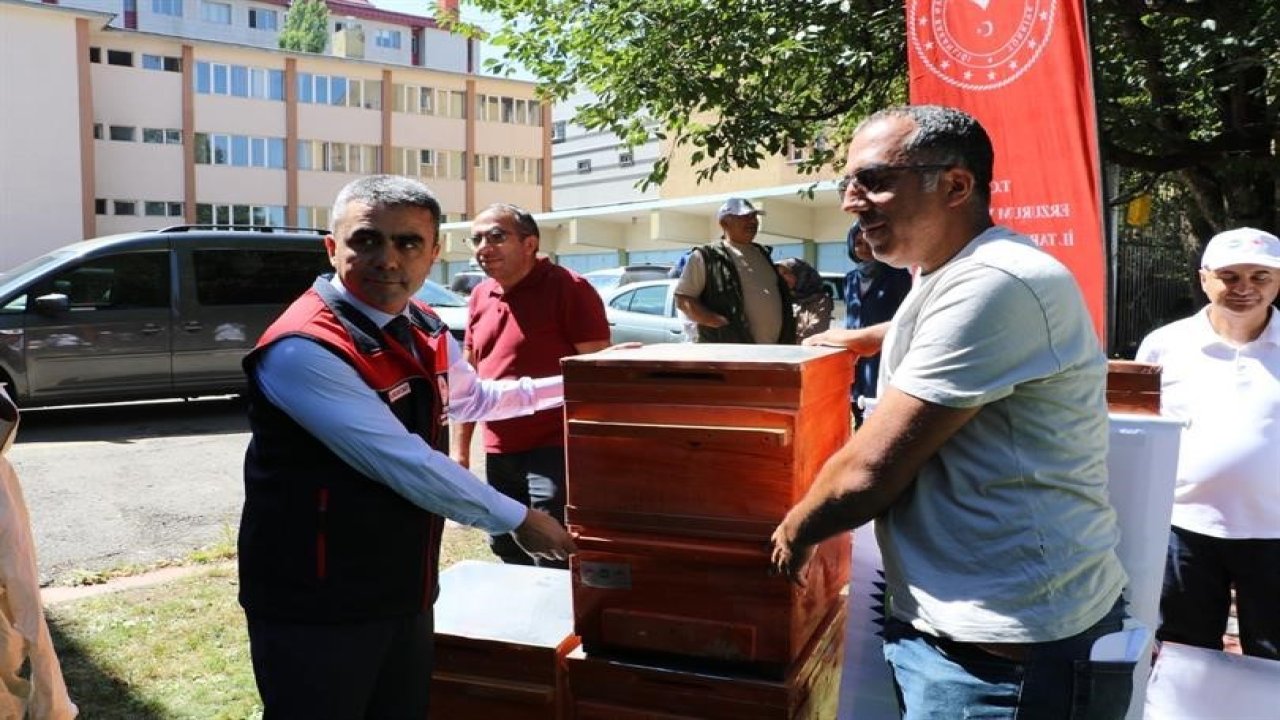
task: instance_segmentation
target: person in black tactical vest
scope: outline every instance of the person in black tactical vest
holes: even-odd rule
[[[722,241],[696,247],[690,254],[675,291],[678,308],[698,326],[697,343],[795,344],[796,327],[790,294],[784,281],[778,274],[770,257],[771,248],[754,242],[759,226],[759,216],[764,214],[743,198],[729,198],[718,210],[717,219],[723,231]]]
[[[482,420],[526,415],[562,403],[561,378],[480,381],[443,323],[425,304],[413,299],[439,253],[440,205],[424,184],[399,176],[370,176],[351,182],[339,193],[332,215],[332,233],[323,239],[336,274],[321,277],[272,324],[246,358],[251,439],[245,462],[245,501],[239,533],[240,601],[246,613],[253,668],[267,719],[426,718],[433,652],[432,603],[436,594],[437,560],[445,517],[493,533],[508,532],[532,556],[565,560],[575,547],[556,519],[505,497],[448,458],[445,420]]]

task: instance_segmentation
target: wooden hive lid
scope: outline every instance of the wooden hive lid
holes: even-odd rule
[[[1158,415],[1160,411],[1161,369],[1159,365],[1125,360],[1109,360],[1106,391],[1109,410],[1114,412]]]

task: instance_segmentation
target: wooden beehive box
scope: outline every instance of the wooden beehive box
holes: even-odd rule
[[[572,720],[786,720],[836,720],[845,631],[845,604],[842,598],[822,620],[821,628],[783,679],[772,680],[700,669],[696,665],[680,667],[639,664],[585,654],[581,648],[570,653],[566,660],[569,681],[567,702]]]
[[[709,667],[744,670],[780,677],[798,660],[849,581],[851,537],[844,532],[818,545],[808,565],[803,587],[770,572],[768,545],[738,541],[647,534],[595,533],[589,528],[578,528],[578,551],[571,560],[575,628],[586,652],[644,658],[653,662],[677,662],[694,657]]]
[[[1121,360],[1109,360],[1108,365],[1107,386],[1106,391],[1108,406],[1110,412],[1159,415],[1160,411],[1161,381],[1161,370],[1159,365]]]
[[[848,390],[852,376],[852,356],[840,349],[765,345],[665,344],[564,359],[567,466],[567,519],[570,524],[605,530],[636,531],[765,542],[788,509],[803,496],[826,459],[848,439],[850,424]]]
[[[562,570],[463,560],[441,573],[441,593],[434,606],[435,632],[435,664],[432,677],[430,717],[445,720],[460,718],[501,718],[505,720],[564,720],[567,710],[564,701],[564,657],[579,644],[572,630],[570,575]]]

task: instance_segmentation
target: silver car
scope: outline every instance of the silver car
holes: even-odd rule
[[[633,341],[645,343],[659,343],[688,342],[690,338],[684,317],[676,308],[674,290],[678,280],[672,279],[635,282],[615,289],[605,297],[606,312],[611,331],[612,343]]]
[[[431,280],[426,280],[420,290],[415,294],[416,298],[428,304],[448,327],[451,334],[461,342],[464,336],[468,320],[468,299]]]

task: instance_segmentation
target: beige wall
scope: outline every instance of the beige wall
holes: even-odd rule
[[[263,137],[285,137],[286,130],[284,102],[258,99],[234,98],[212,95],[194,94],[194,131],[204,133],[224,133]]]
[[[6,229],[0,243],[0,269],[5,269],[56,247],[83,239],[83,217],[81,212],[80,113],[76,58],[76,18],[89,16],[0,3],[0,95],[5,99],[0,104],[0,227]]]
[[[441,150],[466,150],[466,133],[465,122],[460,120],[427,115],[404,113],[392,113],[392,133],[394,147],[422,148]]]
[[[298,132],[300,140],[324,140],[338,142],[377,145],[381,145],[381,112],[366,109],[310,104],[299,104],[298,121]]]
[[[262,168],[235,168],[222,166],[196,165],[196,183],[199,203],[270,205],[286,205],[285,171]]]
[[[660,188],[659,195],[662,199],[693,197],[714,193],[730,193],[763,188],[816,182],[832,178],[820,174],[806,175],[798,172],[795,163],[789,162],[781,156],[765,159],[760,168],[739,168],[729,173],[717,173],[713,180],[699,184],[696,179],[698,168],[692,166],[689,159],[692,151],[686,146],[677,150],[673,155],[668,176]],[[663,143],[663,153],[668,151],[670,143]]]

